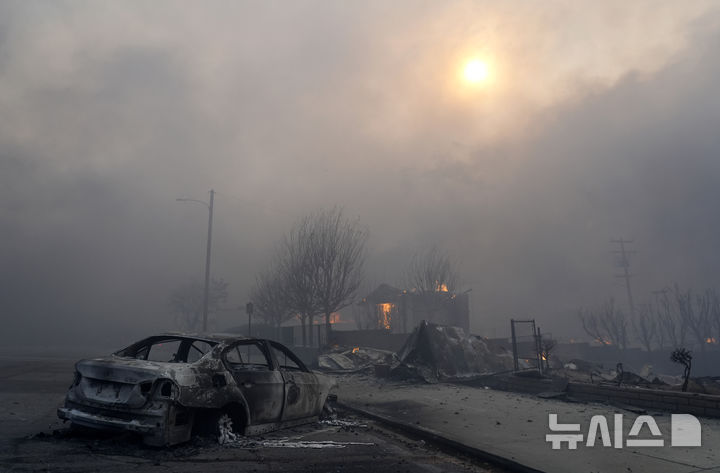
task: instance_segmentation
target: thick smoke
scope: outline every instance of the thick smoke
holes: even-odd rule
[[[3,322],[0,343],[70,343],[82,339],[116,343],[154,330],[173,329],[166,301],[174,286],[202,277],[207,212],[202,206],[175,202],[176,197],[206,198],[210,187],[217,189],[213,274],[230,282],[230,308],[242,306],[255,274],[267,264],[275,243],[297,218],[320,207],[342,206],[368,226],[371,233],[367,280],[401,285],[403,269],[416,250],[436,243],[450,250],[460,264],[466,288],[472,288],[473,330],[489,335],[506,335],[508,317],[536,317],[544,328],[561,336],[579,333],[575,309],[623,293],[613,267],[610,237],[635,238],[638,253],[632,262],[636,299],[649,298],[650,291],[676,281],[688,287],[720,286],[717,272],[720,225],[713,208],[718,199],[720,100],[714,90],[720,78],[718,15],[707,4],[607,3],[580,6],[575,2],[542,5],[461,2],[419,7],[416,2],[366,5],[325,2],[258,4],[219,1],[202,8],[192,2],[17,2],[0,5],[0,235],[0,310]],[[494,82],[477,92],[458,82],[456,69],[471,54],[485,54],[497,70]],[[225,313],[217,328],[241,323],[239,310]]]

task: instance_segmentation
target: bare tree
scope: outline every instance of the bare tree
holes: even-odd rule
[[[313,321],[315,316],[324,314],[326,327],[329,334],[331,314],[345,307],[351,303],[362,281],[367,231],[360,226],[358,222],[344,218],[342,209],[336,207],[308,215],[296,224],[285,239],[278,266],[283,280],[283,291],[287,305],[300,317],[303,327],[303,344],[313,344]],[[310,326],[309,337],[306,337],[306,325]]]
[[[363,280],[363,270],[365,255],[365,245],[368,235],[367,230],[360,226],[359,222],[346,219],[341,208],[336,207],[330,210],[321,211],[308,217],[314,237],[310,246],[312,253],[311,261],[315,278],[314,285],[318,306],[325,319],[326,333],[329,334],[331,329],[330,319],[332,313],[340,310],[350,304],[355,296]]]
[[[550,338],[543,336],[541,339],[541,356],[544,361],[546,370],[550,369],[549,361],[553,350],[557,345],[556,341]]]
[[[678,348],[685,345],[688,326],[681,319],[675,303],[675,299],[670,297],[670,290],[663,290],[660,297],[658,299],[658,303],[656,309],[656,314],[660,330],[662,331],[662,337],[668,341],[673,348]]]
[[[204,300],[204,284],[196,281],[192,281],[176,288],[171,294],[169,300],[169,306],[171,310],[175,315],[175,322],[177,326],[183,330],[195,331],[199,329],[202,321]],[[208,305],[208,314],[213,315],[217,313],[227,301],[228,291],[227,292],[228,284],[222,279],[217,279],[213,278],[210,282]]]
[[[720,298],[715,290],[710,290],[709,295],[711,300],[710,303],[710,317],[713,325],[713,329],[715,334],[714,338],[716,343],[720,343]]]
[[[624,313],[615,306],[614,298],[612,298],[603,303],[596,313],[580,309],[579,314],[584,331],[595,340],[605,345],[615,345],[622,349],[627,348],[627,321]]]
[[[284,300],[301,321],[302,329],[302,340],[303,346],[307,346],[309,342],[312,346],[313,338],[312,327],[314,317],[320,313],[319,303],[315,289],[315,283],[316,277],[312,259],[313,255],[312,246],[315,235],[309,218],[305,218],[296,224],[284,239],[277,261],[277,267],[280,272],[280,276],[283,282],[281,286]],[[308,323],[310,327],[308,338]]]
[[[685,291],[681,290],[677,284],[674,285],[674,296],[679,318],[682,324],[688,327],[694,336],[702,351],[704,352],[707,340],[711,337],[713,322],[711,317],[713,300],[713,294],[711,290],[707,290],[705,293],[693,296],[691,288]]]
[[[454,293],[457,289],[459,279],[457,271],[448,254],[437,247],[433,246],[428,251],[417,253],[413,256],[406,272],[407,285],[421,295],[442,292],[450,294]]]
[[[692,353],[685,348],[679,347],[674,350],[671,354],[670,358],[672,362],[677,363],[683,365],[684,369],[683,378],[684,376],[684,382],[682,388],[683,392],[687,391],[687,388],[691,370],[692,362]]]
[[[294,312],[288,305],[283,286],[284,281],[281,274],[275,269],[271,269],[258,275],[254,286],[250,294],[250,299],[253,303],[257,314],[265,323],[274,327],[276,338],[279,338],[279,333],[281,325],[295,316]]]
[[[650,305],[641,305],[637,308],[635,317],[631,319],[633,331],[637,339],[648,352],[652,351],[653,346],[658,334],[658,321],[654,316]]]

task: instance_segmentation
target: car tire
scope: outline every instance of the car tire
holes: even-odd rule
[[[211,438],[221,444],[231,443],[239,440],[243,437],[244,431],[244,415],[237,406],[231,406],[227,408],[196,413],[195,427],[196,433]]]
[[[72,422],[71,422],[68,429],[71,434],[74,435],[83,437],[86,436],[90,436],[96,432],[95,430],[85,426]]]
[[[333,406],[333,403],[329,397],[326,399],[319,417],[322,420],[333,420],[337,419],[337,413]]]
[[[234,421],[230,414],[224,412],[217,418],[217,429],[216,431],[218,443],[222,445],[236,442],[240,439],[242,435],[237,426],[237,421]]]

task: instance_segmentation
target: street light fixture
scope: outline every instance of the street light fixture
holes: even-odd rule
[[[204,289],[203,312],[203,332],[207,332],[208,307],[209,301],[209,290],[210,268],[211,254],[212,232],[213,215],[214,195],[215,191],[211,188],[209,203],[201,200],[184,198],[177,198],[176,201],[183,202],[193,202],[205,205],[209,209],[208,229],[207,240],[206,259],[205,274]]]

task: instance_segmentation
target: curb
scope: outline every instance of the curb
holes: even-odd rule
[[[546,473],[544,471],[527,466],[515,461],[462,443],[448,438],[433,430],[399,421],[359,408],[350,405],[340,401],[336,401],[337,405],[345,409],[380,422],[384,423],[397,429],[420,437],[428,440],[432,442],[455,450],[467,455],[475,457],[492,464],[518,473]]]

